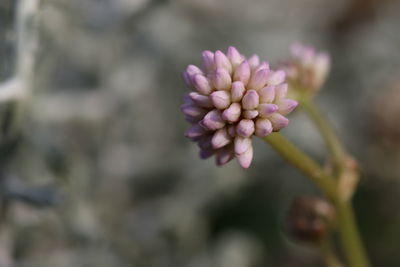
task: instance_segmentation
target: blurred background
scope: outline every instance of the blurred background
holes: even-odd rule
[[[0,266],[47,267],[110,267],[212,267],[323,266],[318,250],[311,246],[294,240],[286,230],[285,221],[288,208],[295,197],[319,194],[312,185],[259,140],[255,144],[255,157],[250,170],[244,170],[234,161],[221,168],[216,167],[212,159],[203,161],[198,158],[196,145],[183,138],[183,132],[188,126],[179,110],[182,95],[187,91],[179,74],[189,64],[199,64],[201,50],[224,50],[231,44],[248,56],[255,52],[275,65],[287,58],[290,44],[298,40],[330,52],[332,56],[332,71],[326,84],[316,100],[350,152],[358,159],[363,178],[354,199],[356,214],[373,266],[400,267],[400,122],[400,0],[246,0],[41,0],[22,0],[28,5],[39,5],[18,28],[23,13],[17,0],[0,0],[0,196]],[[298,112],[290,116],[292,123],[282,133],[322,163],[327,152],[313,125]],[[30,75],[25,75],[22,84],[12,82],[21,61],[28,59],[31,51],[37,51]]]

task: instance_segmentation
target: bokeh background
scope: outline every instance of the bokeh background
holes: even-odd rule
[[[354,200],[356,214],[373,266],[400,267],[400,33],[400,2],[393,0],[217,0],[41,0],[37,24],[39,44],[30,88],[31,94],[23,100],[3,101],[0,105],[1,129],[0,152],[1,203],[0,222],[0,266],[43,267],[182,267],[323,266],[318,251],[312,246],[293,240],[284,227],[288,207],[296,196],[318,195],[317,190],[261,141],[255,141],[255,159],[250,169],[242,170],[235,161],[221,168],[216,167],[212,159],[203,161],[197,157],[197,147],[182,136],[187,126],[179,110],[185,87],[179,75],[188,64],[199,64],[201,50],[224,50],[231,44],[248,56],[255,52],[275,65],[287,58],[289,45],[297,40],[331,52],[332,70],[326,85],[317,97],[318,103],[351,153],[358,159],[362,174],[361,184]],[[0,79],[3,83],[12,77],[15,69],[18,37],[15,27],[17,0],[0,0]],[[282,133],[322,163],[327,151],[314,128],[300,111],[290,116],[292,123]]]

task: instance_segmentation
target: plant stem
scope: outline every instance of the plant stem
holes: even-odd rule
[[[320,246],[321,254],[326,266],[329,267],[344,267],[335,254],[331,245],[329,238],[325,238],[327,239],[323,239],[320,243]]]
[[[333,201],[337,195],[336,185],[334,179],[323,171],[318,164],[314,162],[311,158],[302,152],[290,142],[278,133],[272,133],[263,139],[270,144],[281,156],[319,187],[320,189],[327,198]]]
[[[335,204],[337,216],[338,224],[338,230],[343,250],[347,259],[349,266],[360,267],[366,267],[370,266],[364,249],[360,238],[358,230],[356,226],[355,220],[352,208],[350,203],[343,201],[339,199]]]
[[[304,96],[299,97],[300,106],[304,109],[306,113],[316,126],[321,134],[321,135],[324,140],[331,155],[335,169],[339,175],[343,172],[344,167],[343,162],[345,154],[345,151],[341,143],[330,126],[327,119],[322,116],[315,105],[311,100],[310,97]]]
[[[286,160],[317,185],[322,192],[334,205],[336,209],[338,220],[338,229],[342,246],[350,267],[368,267],[369,264],[364,251],[358,231],[356,227],[355,220],[352,209],[349,203],[341,198],[340,193],[337,189],[337,182],[333,177],[328,174],[316,163],[308,156],[301,151],[290,142],[278,133],[273,133],[262,139],[267,142]]]

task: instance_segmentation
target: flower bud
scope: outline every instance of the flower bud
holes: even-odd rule
[[[230,108],[225,109],[222,114],[222,118],[228,122],[231,123],[237,122],[240,117],[241,113],[241,108],[240,104],[236,103],[232,103],[229,107]]]
[[[203,68],[208,72],[212,71],[214,68],[214,53],[211,52],[211,51],[205,50],[207,51],[203,51],[201,56]]]
[[[258,108],[259,113],[261,118],[267,118],[269,117],[276,112],[279,108],[276,104],[260,104]]]
[[[255,134],[259,137],[264,137],[272,133],[273,129],[272,124],[269,119],[260,118],[256,120],[255,129]]]
[[[258,71],[252,76],[251,77],[248,86],[248,88],[256,90],[260,89],[265,86],[268,80],[269,69],[262,69]]]
[[[242,154],[236,155],[236,156],[241,167],[245,168],[249,168],[250,165],[253,157],[253,147],[251,146],[250,145],[249,149]]]
[[[213,106],[213,104],[208,96],[205,96],[195,92],[190,92],[192,93],[189,93],[190,98],[192,99],[194,103],[195,103],[199,106],[205,108],[212,108]]]
[[[231,88],[231,77],[229,73],[225,68],[220,67],[215,70],[215,71],[212,79],[214,87],[218,90],[227,90]]]
[[[232,102],[238,102],[241,100],[242,100],[245,90],[246,90],[242,82],[241,81],[237,81],[232,84],[231,93],[231,98]]]
[[[259,66],[260,62],[260,60],[258,56],[259,55],[254,55],[256,54],[252,55],[248,60],[250,66],[252,70],[253,69],[254,69]]]
[[[205,95],[209,95],[212,91],[211,85],[210,84],[208,80],[205,76],[198,74],[196,75],[194,75],[192,81],[194,88],[201,94]]]
[[[244,137],[249,137],[253,134],[255,129],[254,126],[254,121],[252,120],[246,119],[242,119],[238,124],[237,128],[236,130],[238,135]]]
[[[271,115],[269,119],[271,122],[274,129],[274,131],[278,131],[283,128],[287,126],[289,122],[289,120],[285,117],[282,115],[278,113],[275,113]]]
[[[224,109],[228,107],[231,103],[230,96],[229,92],[221,90],[219,91],[215,91],[210,95],[212,103],[217,109]]]
[[[235,154],[234,154],[232,145],[230,145],[217,150],[216,157],[216,164],[219,166],[223,165],[227,163],[235,157]]]
[[[279,113],[283,115],[285,115],[291,112],[298,106],[298,102],[294,100],[290,99],[281,99],[277,104],[279,108]]]
[[[236,81],[240,81],[245,85],[247,85],[251,75],[251,68],[248,61],[246,60],[244,60],[236,69],[235,71],[233,80]]]
[[[216,131],[212,138],[211,142],[214,149],[218,149],[230,143],[232,138],[229,135],[226,128],[225,127]]]
[[[259,103],[259,96],[255,90],[248,90],[243,97],[242,102],[242,106],[243,108],[248,110],[252,110],[258,107]]]
[[[225,69],[230,75],[232,72],[232,65],[226,55],[222,52],[218,50],[218,51],[215,52],[214,57],[214,64],[216,68],[221,68]]]
[[[275,94],[275,86],[266,86],[259,90],[258,93],[260,97],[260,103],[270,103],[274,100]]]
[[[227,54],[226,52],[227,57],[230,61],[232,65],[233,69],[237,69],[235,68],[240,65],[240,64],[243,60],[242,56],[240,54],[236,48],[232,46],[230,46],[229,48],[228,46]]]
[[[203,119],[200,123],[201,126],[208,130],[217,130],[225,126],[225,121],[222,119],[221,114],[219,110],[213,109],[215,110],[212,110],[205,115]]]

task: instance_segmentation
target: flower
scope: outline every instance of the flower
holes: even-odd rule
[[[330,68],[330,57],[328,53],[324,52],[317,52],[313,47],[304,45],[299,43],[296,43],[291,46],[290,53],[291,51],[291,57],[287,62],[283,64],[282,68],[286,70],[288,82],[295,88],[307,91],[305,92],[313,93],[317,92],[325,81]]]
[[[285,72],[281,70],[272,71],[266,61],[261,62],[258,56],[254,55],[247,59],[233,47],[229,47],[226,53],[206,51],[202,52],[202,68],[192,65],[188,65],[182,76],[185,83],[192,91],[184,96],[181,109],[191,126],[185,133],[186,137],[198,143],[200,150],[200,157],[204,159],[215,155],[217,165],[224,165],[236,156],[242,168],[249,168],[253,157],[252,135],[264,137],[287,126],[289,121],[285,116],[297,106],[298,102],[286,98],[287,88],[285,81]]]

